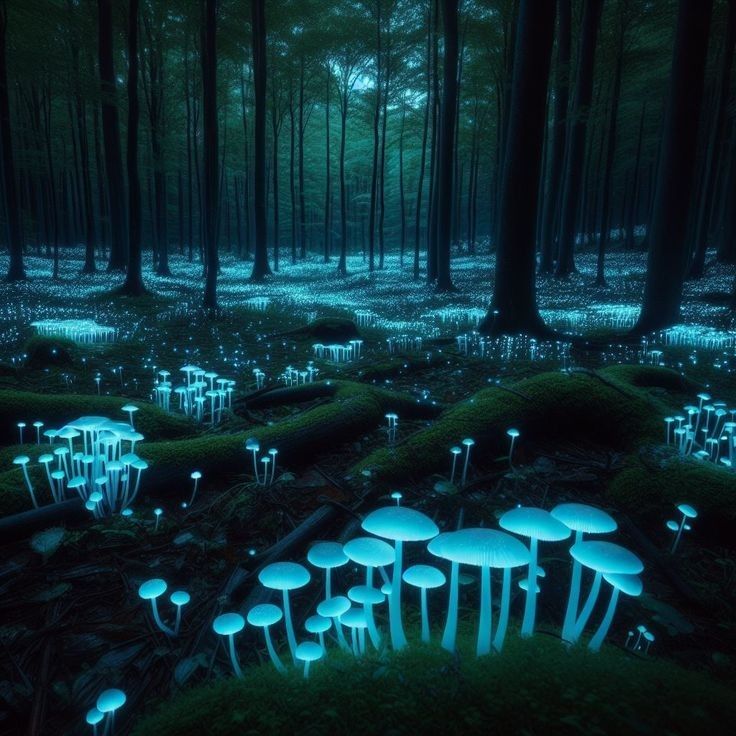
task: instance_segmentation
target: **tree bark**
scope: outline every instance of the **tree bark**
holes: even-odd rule
[[[547,87],[554,34],[555,4],[533,0],[521,0],[520,5],[515,53],[513,85],[509,113],[509,131],[502,183],[498,246],[493,300],[487,315],[478,329],[486,334],[526,332],[538,335],[545,329],[537,308],[535,282],[536,231],[539,183],[544,135]]]
[[[651,229],[647,274],[641,315],[634,329],[636,335],[668,327],[679,320],[687,251],[686,236],[688,211],[691,201],[700,112],[702,102],[705,66],[707,57],[709,29],[712,11],[712,0],[680,0],[665,121],[660,152],[660,159]]]
[[[267,247],[266,196],[265,158],[266,154],[265,138],[266,116],[266,82],[267,78],[266,57],[266,35],[265,0],[251,0],[252,22],[252,39],[254,98],[254,193],[255,245],[254,262],[251,277],[253,281],[259,282],[271,274],[268,258]]]
[[[567,165],[560,217],[559,250],[555,276],[566,276],[575,270],[574,261],[574,250],[576,235],[576,216],[579,203],[584,162],[585,143],[593,88],[593,76],[596,50],[603,0],[587,0],[584,6],[580,49],[575,97],[567,139]]]

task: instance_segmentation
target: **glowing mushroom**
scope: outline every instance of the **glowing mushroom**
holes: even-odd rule
[[[427,601],[427,589],[440,587],[446,583],[446,576],[438,569],[432,566],[426,565],[415,565],[408,568],[403,574],[404,581],[411,585],[419,588],[421,592],[421,637],[423,642],[428,643],[430,640],[430,632]]]
[[[612,591],[610,601],[603,619],[599,627],[589,642],[588,647],[591,651],[599,651],[602,644],[609,630],[615,611],[620,591],[631,596],[639,596],[643,588],[641,580],[637,575],[613,574],[604,574],[603,579],[612,586]]]
[[[308,561],[314,566],[325,570],[325,599],[332,598],[331,587],[331,570],[347,563],[349,558],[343,550],[343,546],[339,542],[325,541],[321,541],[314,544],[309,550],[307,554]]]
[[[241,678],[243,675],[235,648],[234,641],[234,635],[243,630],[245,626],[245,620],[239,613],[225,613],[218,616],[213,622],[213,630],[219,635],[228,637],[229,651],[231,662],[236,675]]]
[[[275,650],[270,634],[269,627],[280,621],[283,616],[282,611],[275,605],[266,603],[257,605],[250,609],[247,615],[247,620],[250,625],[264,629],[264,635],[269,656],[277,671],[284,673],[286,669]]]
[[[366,532],[395,541],[395,558],[393,569],[392,591],[389,600],[389,618],[392,647],[397,650],[403,648],[407,643],[402,623],[401,612],[401,583],[403,542],[424,541],[436,536],[439,532],[437,525],[427,515],[410,508],[398,506],[391,506],[378,509],[369,514],[363,521],[362,527]]]
[[[324,649],[318,644],[312,641],[307,641],[299,644],[296,648],[295,655],[297,660],[304,662],[304,671],[303,669],[304,678],[307,679],[309,675],[309,670],[311,662],[321,659],[324,653]]]

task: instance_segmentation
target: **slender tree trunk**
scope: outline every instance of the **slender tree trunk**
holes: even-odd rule
[[[641,188],[641,158],[644,124],[646,113],[646,100],[642,105],[637,142],[633,174],[633,178],[626,216],[626,237],[625,246],[626,250],[633,250],[635,242],[635,235],[637,204],[640,196]]]
[[[546,114],[547,87],[554,34],[555,4],[530,0],[521,0],[515,53],[513,85],[509,113],[509,131],[502,183],[498,246],[493,301],[486,317],[478,328],[483,333],[540,333],[545,329],[537,308],[535,284],[536,232],[539,184]]]
[[[552,274],[554,267],[555,242],[554,244],[555,221],[561,202],[561,189],[565,151],[570,78],[572,14],[571,0],[559,0],[558,32],[555,77],[555,96],[550,168],[545,197],[543,201],[541,239],[540,273]]]
[[[406,111],[405,101],[402,100],[402,112],[399,143],[399,193],[400,215],[400,267],[403,267],[406,239],[406,221],[405,202],[404,179],[404,138]]]
[[[146,293],[142,278],[141,245],[141,195],[138,164],[138,130],[140,114],[138,92],[139,61],[138,54],[138,24],[139,0],[129,0],[128,27],[128,80],[127,84],[128,106],[127,145],[126,158],[128,177],[128,262],[126,279],[121,291],[130,296],[138,296]]]
[[[305,260],[307,251],[306,234],[306,226],[304,166],[304,140],[305,126],[304,115],[305,67],[304,53],[300,57],[299,88],[298,141],[298,180],[299,202],[299,237],[300,257]]]
[[[371,184],[370,193],[368,235],[369,271],[373,271],[375,267],[375,226],[378,172],[379,132],[379,124],[381,109],[381,98],[382,72],[381,63],[382,59],[381,40],[381,0],[375,0],[376,4],[376,75],[375,96],[373,120],[373,140]]]
[[[555,276],[566,276],[575,270],[574,255],[576,214],[579,203],[584,162],[585,143],[593,88],[593,75],[599,25],[604,0],[587,0],[584,6],[577,81],[571,123],[568,130],[567,149],[567,163],[560,217],[560,232],[558,262],[555,271]]]
[[[347,219],[346,204],[345,161],[346,135],[346,131],[348,104],[348,91],[344,89],[341,104],[341,127],[339,167],[340,189],[341,227],[340,254],[337,270],[340,275],[347,275],[346,254],[347,256]]]
[[[458,0],[443,0],[444,53],[443,95],[441,112],[442,116],[440,132],[438,159],[438,227],[437,250],[437,290],[442,291],[454,291],[450,270],[452,209],[453,198],[454,144],[455,138],[454,134],[458,88]]]
[[[290,89],[289,104],[290,130],[289,185],[290,183],[290,205],[291,227],[291,255],[292,263],[295,264],[297,260],[297,242],[298,234],[296,225],[297,221],[296,198],[295,167],[295,121],[293,91]]]
[[[712,0],[680,0],[672,64],[668,102],[661,146],[660,159],[651,231],[647,274],[641,315],[634,329],[635,334],[645,333],[670,326],[679,320],[688,243],[685,239],[688,211],[691,200],[700,111],[702,100],[709,31],[712,9]]]
[[[252,22],[252,36],[255,121],[254,126],[254,177],[255,253],[251,280],[258,282],[271,274],[267,251],[266,190],[265,163],[266,149],[265,143],[266,111],[266,82],[267,78],[266,59],[266,35],[265,0],[251,0]]]
[[[432,45],[431,41],[432,33],[432,0],[429,0],[427,18],[427,49],[426,58],[427,82],[426,97],[422,135],[422,141],[420,155],[420,165],[418,177],[417,194],[415,212],[414,251],[413,274],[414,281],[419,279],[419,266],[421,223],[423,188],[426,164],[426,153],[428,134],[428,129],[432,87],[431,54]]]
[[[204,229],[205,283],[203,307],[213,310],[217,308],[217,297],[216,290],[219,265],[217,247],[219,185],[218,160],[217,74],[217,48],[216,44],[217,0],[203,0],[203,17],[201,47],[203,140],[203,180],[204,184],[203,201]]]
[[[324,228],[323,259],[326,264],[330,261],[331,251],[331,224],[332,220],[331,213],[332,196],[331,187],[330,137],[330,106],[331,72],[330,67],[328,62],[326,69],[326,98],[325,117],[326,139],[325,182]]]

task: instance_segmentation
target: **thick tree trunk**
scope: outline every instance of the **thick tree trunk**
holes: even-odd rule
[[[660,155],[660,160],[652,222],[647,274],[641,315],[634,330],[637,335],[671,326],[679,320],[687,252],[686,234],[687,219],[692,193],[695,159],[713,0],[680,0],[673,55],[669,94]]]
[[[603,0],[587,0],[584,6],[577,81],[573,108],[568,133],[566,151],[567,167],[561,206],[558,259],[555,271],[555,276],[565,276],[574,271],[574,250],[576,234],[576,219],[579,203],[584,162],[585,143],[593,88],[593,76],[596,50]]]
[[[440,131],[438,158],[438,218],[437,257],[437,290],[442,291],[454,291],[450,270],[452,209],[453,197],[453,176],[455,152],[454,147],[455,137],[456,109],[458,90],[458,0],[443,0],[444,54],[442,116]]]
[[[554,239],[555,223],[561,202],[561,191],[566,139],[570,79],[572,14],[571,0],[559,0],[558,32],[555,77],[555,96],[550,166],[546,192],[543,204],[541,235],[541,253],[539,271],[544,274],[552,274],[554,267],[555,243]]]
[[[205,284],[203,306],[208,309],[217,309],[216,286],[219,266],[217,248],[219,182],[217,96],[217,51],[216,42],[217,0],[203,0],[203,21],[201,47],[203,139],[203,204],[204,228]]]
[[[493,302],[478,330],[485,333],[539,333],[545,330],[537,309],[535,283],[535,236],[538,206],[538,186],[540,175],[545,123],[545,111],[550,63],[554,34],[555,4],[530,0],[521,0],[520,5],[514,65],[514,75],[509,114],[509,132],[502,184],[498,245]]]
[[[265,161],[266,153],[265,139],[266,117],[266,82],[267,78],[266,57],[266,35],[265,0],[251,0],[252,22],[252,40],[254,95],[254,187],[255,245],[254,261],[251,279],[257,282],[271,275],[267,250],[266,191]]]

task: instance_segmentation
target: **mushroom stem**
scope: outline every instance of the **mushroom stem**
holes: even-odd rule
[[[493,647],[496,652],[500,653],[503,647],[509,617],[510,599],[511,568],[507,567],[503,569],[503,584],[501,601],[499,618],[493,643]]]
[[[589,649],[594,652],[599,651],[611,625],[615,611],[619,594],[619,589],[614,586],[612,592],[608,607],[601,623],[588,645]]]
[[[481,577],[480,610],[476,653],[478,657],[489,653],[491,645],[492,623],[492,595],[490,567],[485,565],[481,567]]]
[[[288,590],[283,590],[283,605],[288,644],[295,665],[297,661],[296,656],[296,640],[293,628],[289,602],[289,595]]]
[[[309,676],[310,660],[305,660],[304,671],[304,679],[308,679]]]
[[[332,596],[331,591],[331,567],[327,567],[325,570],[325,600],[329,600]]]
[[[430,638],[427,599],[427,588],[422,586],[421,591],[421,640],[426,643],[429,643]]]
[[[573,560],[571,584],[567,607],[563,624],[561,637],[564,642],[573,643],[575,638],[574,634],[580,594],[580,586],[582,574],[582,566],[577,560]],[[582,540],[582,532],[576,529],[574,543],[576,544]]]
[[[391,592],[389,599],[389,610],[390,632],[393,650],[399,650],[406,646],[407,642],[402,623],[401,610],[402,557],[402,548],[403,544],[401,540],[396,540],[395,545],[395,560],[393,566],[393,578]]]
[[[345,651],[349,651],[349,646],[344,634],[343,629],[338,617],[336,616],[332,618],[336,632],[339,646]]]
[[[177,610],[174,630],[173,632],[176,637],[179,633],[181,621],[181,606],[177,606]]]
[[[38,508],[38,504],[35,496],[33,487],[30,480],[25,463],[22,468],[25,479],[31,498],[34,508]]]
[[[602,575],[600,572],[596,571],[594,580],[584,606],[578,619],[575,624],[572,643],[577,642],[585,627],[589,619],[595,605],[601,585]]]
[[[269,655],[272,662],[277,671],[281,673],[285,673],[286,669],[275,650],[270,634],[269,628],[266,626],[264,630],[266,644]]]
[[[228,634],[229,646],[229,652],[232,665],[234,670],[237,677],[242,678],[243,674],[238,660],[237,653],[235,649],[234,638],[233,634]]]
[[[373,604],[368,603],[364,604],[364,608],[369,636],[374,648],[379,649],[381,642],[381,636],[376,625],[373,613]],[[366,570],[366,587],[373,588],[373,568],[367,565]]]
[[[530,637],[533,633],[535,622],[537,587],[536,577],[537,569],[538,547],[538,540],[534,537],[530,537],[530,559],[524,614],[521,631],[522,638]]]
[[[683,514],[676,536],[671,549],[671,552],[673,555],[676,550],[684,528],[686,520],[685,514]]]
[[[151,600],[153,616],[156,623],[160,630],[168,635],[172,635],[174,634],[173,630],[166,626],[163,622],[158,611],[157,602],[156,598],[152,598]]]
[[[455,652],[455,644],[458,614],[459,569],[459,563],[453,561],[451,564],[451,572],[449,596],[447,616],[441,644],[441,646],[450,652]]]

